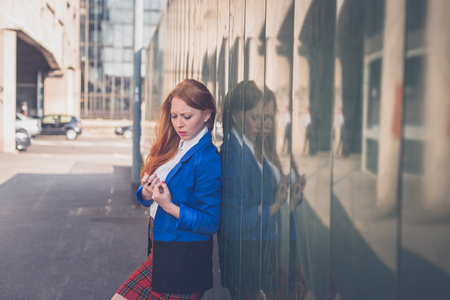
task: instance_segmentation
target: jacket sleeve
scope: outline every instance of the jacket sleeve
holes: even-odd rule
[[[222,182],[220,157],[212,145],[199,156],[195,158],[195,166],[194,173],[195,181],[194,194],[196,207],[191,207],[184,204],[180,204],[180,215],[176,225],[178,230],[190,231],[205,234],[213,234],[217,232],[220,223],[221,195],[221,190]]]
[[[141,184],[136,193],[136,198],[139,203],[143,206],[146,207],[150,207],[153,202],[153,200],[143,200],[142,195],[142,191],[143,187]]]

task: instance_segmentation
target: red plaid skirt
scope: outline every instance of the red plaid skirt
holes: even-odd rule
[[[169,299],[190,300],[201,299],[203,292],[199,293],[185,294],[177,294],[152,291],[152,276],[153,256],[152,252],[147,260],[143,262],[141,266],[131,274],[118,290],[117,293],[129,300],[171,300]],[[150,234],[152,237],[153,229],[153,219],[150,220]]]

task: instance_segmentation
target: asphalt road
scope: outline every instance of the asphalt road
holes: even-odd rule
[[[110,299],[129,274],[146,258],[148,212],[133,199],[134,192],[131,188],[132,145],[130,140],[125,140],[121,137],[81,137],[74,141],[68,141],[63,137],[46,136],[33,139],[31,147],[18,154],[0,154],[0,299]]]

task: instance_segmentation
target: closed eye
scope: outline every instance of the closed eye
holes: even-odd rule
[[[256,121],[261,117],[258,115],[252,115],[252,119],[255,121]]]

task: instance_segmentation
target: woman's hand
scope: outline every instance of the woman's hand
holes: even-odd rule
[[[154,185],[153,196],[153,200],[163,209],[168,213],[177,218],[179,218],[180,207],[174,204],[173,203],[171,199],[171,195],[167,185],[166,185],[164,181],[160,182],[159,182]]]
[[[287,179],[284,177],[282,177],[278,186],[278,187],[276,195],[276,202],[278,206],[281,206],[287,199],[287,186],[288,188]]]
[[[287,198],[287,188],[288,186],[286,177],[282,177],[278,186],[275,198],[275,202],[271,205],[269,210],[270,214],[270,216],[272,216],[276,213],[277,213],[281,206],[286,202]]]
[[[292,198],[291,205],[290,207],[291,211],[298,205],[300,204],[303,199],[303,193],[306,183],[306,178],[305,174],[302,175],[297,177],[297,178],[294,184],[292,192]]]
[[[155,187],[155,185],[159,183],[160,179],[156,176],[156,174],[149,175],[148,173],[144,173],[144,175],[141,179],[141,185],[143,186],[142,193],[142,198],[145,200],[152,200],[153,194]]]

